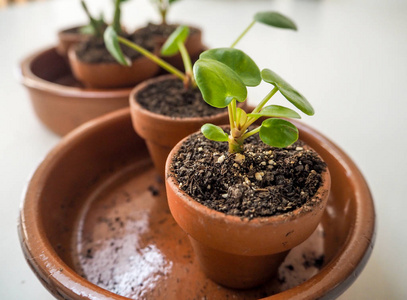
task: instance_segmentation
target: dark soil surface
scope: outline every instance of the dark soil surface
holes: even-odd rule
[[[157,24],[149,23],[144,27],[137,30],[137,34],[141,34],[141,35],[150,37],[153,36],[164,38],[168,38],[171,33],[178,27],[178,25],[164,24]],[[189,35],[193,34],[197,32],[197,30],[193,28],[190,28],[190,31]]]
[[[202,98],[202,96],[198,88],[192,89],[193,88],[185,89],[182,81],[177,79],[168,79],[148,86],[139,93],[138,98],[138,103],[146,109],[155,113],[176,118],[195,117],[209,116],[218,114],[224,111],[224,110],[210,106]]]
[[[327,167],[313,150],[304,150],[302,141],[298,141],[291,146],[282,149],[270,147],[262,142],[257,134],[246,140],[244,154],[228,154],[228,143],[215,142],[207,139],[200,133],[192,135],[182,146],[174,159],[171,167],[181,188],[198,202],[208,207],[227,214],[250,218],[272,216],[292,211],[306,204],[315,193],[321,184],[321,173]]]
[[[78,58],[82,61],[89,63],[94,63],[109,62],[115,63],[116,61],[106,48],[104,43],[103,38],[97,38],[93,37],[85,42],[79,44],[76,51]],[[146,38],[145,36],[136,34],[129,35],[121,34],[120,36],[124,37],[145,48],[151,52],[153,52],[155,47],[155,42],[150,38]],[[134,60],[142,56],[140,53],[126,46],[120,46],[124,54],[132,60]]]

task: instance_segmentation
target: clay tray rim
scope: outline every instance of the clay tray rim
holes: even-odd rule
[[[51,92],[57,95],[69,97],[77,97],[95,99],[96,102],[98,98],[111,98],[124,97],[128,96],[134,87],[117,89],[93,89],[73,87],[63,85],[48,81],[39,77],[32,72],[31,67],[32,62],[40,56],[48,52],[55,51],[56,47],[52,46],[39,50],[32,54],[27,56],[23,59],[21,61],[18,67],[17,74],[17,78],[20,83],[29,88],[38,89],[36,90]]]
[[[20,215],[18,227],[19,238],[26,258],[30,266],[47,288],[52,288],[63,300],[65,295],[75,296],[79,299],[119,299],[124,300],[128,298],[115,294],[85,280],[61,260],[48,241],[44,237],[44,229],[41,224],[33,222],[34,216],[38,211],[39,192],[45,184],[38,173],[46,174],[50,172],[53,166],[68,148],[73,147],[82,140],[103,128],[108,127],[119,119],[130,118],[130,108],[125,108],[90,121],[74,130],[63,138],[50,152],[39,166],[27,186],[25,196],[20,208]],[[312,299],[321,297],[328,299],[340,294],[349,287],[366,264],[371,254],[375,238],[375,214],[373,200],[367,184],[363,176],[352,160],[342,150],[326,137],[308,126],[296,121],[295,125],[302,131],[311,133],[319,138],[322,147],[332,147],[331,155],[340,161],[355,190],[355,218],[351,229],[354,234],[349,234],[343,246],[343,251],[339,253],[313,277],[300,285],[264,299]],[[48,273],[44,273],[36,259],[46,266]],[[30,236],[43,236],[36,240],[26,240]],[[334,270],[339,268],[341,269],[340,275]],[[327,280],[332,277],[337,278],[333,281]],[[54,283],[50,280],[51,276],[55,279]],[[28,228],[26,224],[35,224]]]

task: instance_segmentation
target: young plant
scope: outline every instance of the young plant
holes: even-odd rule
[[[106,28],[107,24],[105,23],[103,14],[100,15],[99,19],[95,19],[90,13],[86,4],[85,1],[81,0],[81,4],[89,20],[89,24],[84,26],[80,28],[80,32],[83,34],[87,34],[92,35],[96,37],[102,37],[104,29]]]
[[[185,41],[189,34],[189,28],[183,25],[181,25],[172,33],[164,44],[161,50],[161,54],[164,56],[173,56],[179,52],[183,60],[185,72],[185,74],[169,64],[143,47],[133,42],[118,35],[118,33],[113,26],[109,26],[104,33],[104,38],[105,44],[108,50],[119,63],[126,66],[130,66],[131,62],[125,57],[120,48],[120,44],[130,47],[156,63],[164,69],[173,74],[182,80],[186,88],[191,87],[196,88],[196,81],[192,67],[191,59],[185,46]],[[255,15],[252,22],[236,40],[231,47],[232,49],[237,43],[250,29],[256,22],[259,22],[273,27],[286,28],[296,30],[295,24],[288,18],[276,12],[260,12]],[[169,2],[175,2],[175,0]]]
[[[174,2],[179,1],[177,0],[152,0],[154,4],[159,12],[161,17],[161,23],[163,24],[167,24],[167,14],[170,7]]]
[[[229,48],[219,48],[206,51],[202,53],[199,60],[194,64],[193,71],[198,85],[205,101],[212,106],[221,108],[228,107],[230,126],[230,134],[225,133],[222,128],[211,124],[202,125],[201,131],[206,138],[216,141],[229,142],[229,153],[242,153],[245,139],[257,133],[263,142],[271,146],[282,148],[290,145],[298,139],[298,130],[293,124],[280,118],[301,118],[298,113],[286,107],[275,105],[265,106],[278,90],[290,102],[301,111],[308,115],[313,115],[314,111],[308,100],[277,74],[268,69],[264,69],[260,72],[259,68],[249,56],[240,50]],[[247,86],[258,86],[262,80],[274,86],[271,90],[249,114],[236,106],[236,101],[242,102],[246,100],[247,94]],[[253,129],[248,128],[261,117],[268,117],[260,126]]]
[[[122,32],[121,21],[120,23],[121,17],[121,5],[124,1],[125,2],[129,0],[114,0],[114,6],[115,4],[114,10],[114,14],[112,24],[113,29],[119,34],[123,33]]]
[[[191,59],[184,44],[189,34],[189,28],[185,26],[180,26],[172,33],[164,44],[161,50],[162,55],[167,56],[171,56],[180,52],[184,63],[185,70],[185,74],[162,59],[141,46],[133,42],[118,35],[112,26],[109,26],[104,33],[104,39],[106,47],[113,57],[121,64],[129,67],[131,64],[130,60],[126,57],[124,55],[120,47],[120,44],[130,47],[156,63],[161,67],[176,76],[184,82],[185,86],[189,86],[191,84],[194,88],[196,85],[193,76]]]

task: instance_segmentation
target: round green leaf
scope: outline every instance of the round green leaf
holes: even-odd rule
[[[243,82],[247,86],[256,86],[260,84],[261,80],[261,76],[260,71],[258,67],[254,61],[246,54],[242,51],[237,49],[231,48],[218,48],[214,49],[211,49],[201,53],[200,58],[207,59],[211,59],[216,60],[226,65],[238,74]]]
[[[130,66],[132,64],[131,63],[130,59],[125,56],[122,51],[119,44],[118,37],[117,33],[116,32],[113,28],[112,26],[108,26],[105,31],[104,34],[104,39],[105,45],[110,54],[121,64],[126,66]]]
[[[162,55],[167,56],[172,56],[178,53],[179,49],[178,44],[179,42],[184,43],[187,38],[189,34],[189,29],[187,26],[181,25],[170,35],[162,47],[161,52]]]
[[[247,97],[247,88],[240,78],[234,71],[224,64],[215,60],[209,59],[199,59],[194,63],[193,71],[196,82],[202,94],[203,98],[209,105],[220,108],[224,108],[234,99],[240,102],[244,102]]]
[[[214,141],[224,142],[228,141],[228,136],[223,130],[223,129],[218,126],[211,124],[207,123],[202,126],[201,129],[202,134],[207,138]]]
[[[254,18],[256,21],[270,26],[287,29],[297,30],[297,26],[296,25],[292,20],[285,16],[279,13],[270,11],[271,12],[260,12],[255,15]]]
[[[312,106],[304,96],[297,91],[288,83],[278,75],[272,71],[268,69],[262,69],[261,75],[264,81],[274,85],[281,93],[285,98],[304,113],[310,116],[314,114],[314,110]]]
[[[300,119],[301,117],[298,113],[291,109],[282,106],[276,105],[271,105],[266,107],[265,107],[258,113],[252,113],[247,115],[250,117],[268,117],[285,118],[289,118]]]
[[[297,141],[298,137],[298,129],[291,123],[285,120],[279,119],[266,119],[262,124],[259,133],[261,140],[268,145],[275,147],[282,148],[286,147]]]

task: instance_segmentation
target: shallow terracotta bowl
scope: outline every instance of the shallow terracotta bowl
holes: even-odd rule
[[[91,89],[85,88],[78,82],[74,78],[67,63],[66,59],[59,55],[54,47],[52,47],[29,56],[22,61],[20,65],[21,82],[28,90],[34,110],[41,122],[51,130],[59,135],[64,135],[73,129],[87,121],[112,111],[128,106],[128,97],[132,88],[114,89]]]
[[[327,163],[332,177],[331,194],[321,224],[310,238],[292,250],[279,268],[279,277],[255,289],[241,291],[220,287],[203,275],[186,236],[176,224],[169,212],[163,183],[158,180],[144,143],[132,128],[129,110],[125,109],[96,119],[70,133],[47,155],[30,180],[20,212],[19,232],[22,249],[29,265],[45,287],[58,299],[204,299],[259,299],[333,299],[348,288],[360,273],[367,262],[374,244],[375,216],[373,201],[365,180],[355,165],[344,152],[328,139],[308,126],[298,123],[301,138],[317,151]]]

